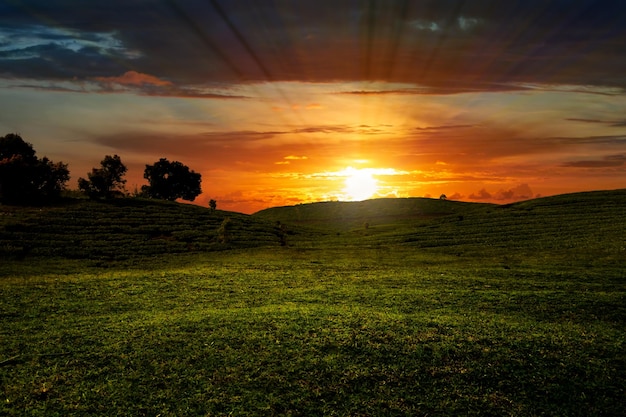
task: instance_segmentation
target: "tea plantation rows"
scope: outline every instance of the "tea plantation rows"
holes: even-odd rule
[[[345,239],[355,240],[360,244],[378,246],[407,245],[422,249],[433,248],[457,255],[481,255],[495,254],[525,257],[530,255],[579,256],[596,260],[622,258],[626,255],[626,190],[614,190],[560,195],[505,205],[455,202],[420,198],[371,200],[357,203],[318,203],[309,205],[268,209],[254,215],[260,217],[288,223],[324,225],[328,231],[334,231]]]
[[[53,207],[28,207],[0,206],[0,257],[21,258],[29,256],[54,256],[79,259],[120,260],[172,253],[193,252],[273,245],[279,245],[279,232],[273,223],[256,220],[247,215],[170,202],[128,198],[102,202],[75,199]]]
[[[510,205],[487,208],[457,216],[451,216],[434,221],[429,224],[422,224],[407,232],[403,241],[418,246],[446,246],[468,252],[503,251],[513,254],[518,251],[527,256],[528,252],[540,253],[548,251],[552,253],[581,252],[594,256],[624,256],[626,252],[626,190],[602,193],[583,193],[539,199]]]
[[[28,207],[0,206],[0,257],[19,259],[29,256],[55,256],[74,259],[123,260],[173,253],[203,252],[239,248],[288,245],[338,246],[347,245],[389,246],[400,245],[425,249],[432,248],[460,256],[476,254],[485,255],[494,254],[515,257],[539,256],[544,253],[565,258],[575,256],[604,261],[622,259],[626,254],[626,189],[555,196],[506,205],[455,202],[421,198],[372,200],[354,203],[342,202],[318,203],[268,209],[251,216],[178,203],[138,199],[120,199],[103,202],[76,199],[51,207]]]

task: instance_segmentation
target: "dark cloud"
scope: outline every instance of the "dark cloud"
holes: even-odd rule
[[[584,160],[572,161],[562,164],[563,167],[584,168],[605,168],[625,166],[626,162],[626,155],[622,154],[614,155],[607,156],[602,159],[598,160]]]
[[[533,198],[534,195],[528,184],[521,184],[517,186],[507,190],[500,190],[495,194],[494,199],[500,201],[524,200]]]
[[[208,155],[219,155],[224,153],[231,154],[235,152],[240,152],[249,144],[266,139],[270,139],[284,132],[230,131],[232,132],[216,132],[192,134],[187,135],[147,132],[123,132],[112,135],[104,135],[96,137],[92,140],[98,144],[110,147],[117,150],[125,150],[140,153],[150,153],[182,156],[201,157]]]
[[[160,97],[168,97],[229,100],[230,99],[248,99],[251,97],[231,94],[221,94],[191,87],[187,88],[181,88],[174,86],[161,86],[148,84],[134,85],[116,85],[108,83],[98,82],[94,83],[88,82],[72,82],[68,83],[50,82],[46,81],[42,83],[24,83],[13,85],[17,88],[27,88],[33,90],[61,92],[82,93],[109,93],[132,92],[138,95]]]
[[[487,190],[483,188],[479,192],[475,194],[474,192],[467,197],[471,200],[490,200],[492,199],[492,195]]]
[[[484,188],[476,193],[472,193],[467,197],[471,200],[482,201],[489,201],[506,202],[524,200],[533,198],[535,196],[528,184],[521,184],[509,189],[501,189],[494,193],[489,192]]]
[[[436,126],[418,127],[414,128],[419,131],[428,131],[426,132],[438,131],[454,129],[465,129],[474,127],[474,125],[470,125],[464,124],[466,125],[450,125]]]
[[[0,51],[0,75],[11,78],[45,79],[52,80],[69,80],[89,77],[93,74],[102,73],[118,73],[123,72],[125,68],[119,62],[104,54],[100,48],[92,47],[83,47],[75,51],[64,46],[52,43],[30,46],[20,49],[15,49]]]
[[[370,95],[443,95],[486,91],[495,92],[501,92],[524,91],[537,89],[529,86],[501,83],[489,83],[473,81],[474,82],[457,82],[450,80],[444,85],[427,85],[416,88],[411,88],[380,90],[382,89],[344,91],[337,94],[372,96]],[[410,82],[416,82],[418,81],[403,80]]]
[[[82,3],[72,0],[28,0],[17,2],[0,0],[0,76],[43,79],[82,77],[115,77],[132,70],[169,80],[180,87],[210,83],[292,80],[315,81],[357,80],[381,80],[419,84],[438,94],[471,91],[496,91],[525,88],[522,83],[534,83],[626,87],[626,58],[623,52],[626,42],[626,7],[622,1],[564,0],[516,0],[503,2],[448,0],[370,2],[327,0],[300,2],[281,0],[270,2],[199,0],[180,1],[122,0]],[[355,94],[381,94],[385,92],[360,91]]]
[[[574,118],[567,118],[564,120],[570,121],[586,123],[599,124],[607,124],[607,122],[602,120],[594,119]]]
[[[611,127],[626,127],[626,120],[617,120],[619,121],[611,120],[590,119],[580,118],[567,118],[564,120],[584,123],[597,124],[602,124],[607,125]]]
[[[223,131],[188,134],[175,134],[148,132],[134,132],[130,131],[107,135],[100,135],[90,139],[95,143],[109,147],[118,151],[153,154],[162,154],[170,156],[184,156],[194,158],[206,158],[228,164],[233,158],[269,161],[281,160],[285,158],[294,159],[294,154],[305,154],[310,144],[303,142],[298,144],[282,145],[274,145],[266,144],[263,148],[263,152],[258,151],[258,142],[270,140],[280,136],[293,135],[347,133],[377,133],[376,126],[321,125],[290,130],[260,131]],[[332,155],[336,156],[343,143],[336,145],[332,139],[329,143],[323,143],[315,142],[316,151],[320,152],[320,147],[328,147]],[[293,151],[292,156],[285,154],[285,147]],[[297,159],[306,159],[304,156]]]

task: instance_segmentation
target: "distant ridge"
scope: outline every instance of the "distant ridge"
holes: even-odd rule
[[[462,215],[474,212],[483,212],[488,209],[499,208],[530,208],[534,206],[546,206],[580,204],[595,202],[602,204],[611,201],[622,203],[626,203],[626,188],[617,190],[595,191],[571,193],[537,198],[518,202],[500,205],[491,203],[468,202],[417,197],[399,198],[385,198],[373,199],[356,202],[345,202],[339,201],[307,203],[290,206],[282,206],[265,209],[252,214],[253,217],[296,224],[320,225],[352,227],[367,221],[378,223],[385,223],[401,220],[414,220],[439,217],[451,215]]]
[[[365,222],[377,224],[438,217],[473,211],[495,206],[494,204],[465,202],[427,198],[411,197],[409,198],[386,198],[374,199],[356,202],[320,202],[271,208],[254,213],[254,217],[293,224],[328,226],[342,228],[347,228],[359,226]]]

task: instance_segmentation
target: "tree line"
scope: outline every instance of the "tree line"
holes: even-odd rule
[[[55,163],[46,157],[38,158],[32,144],[25,141],[17,134],[10,133],[0,138],[0,203],[21,204],[44,203],[59,198],[70,178],[69,166],[62,162]],[[149,183],[141,187],[141,191],[137,191],[136,195],[146,197],[173,201],[177,199],[192,201],[201,193],[201,174],[195,172],[185,165],[177,161],[170,162],[165,157],[151,165],[146,165],[144,177]],[[118,155],[106,155],[98,167],[87,173],[87,178],[78,178],[78,189],[92,199],[106,199],[128,195],[125,188],[127,168]]]

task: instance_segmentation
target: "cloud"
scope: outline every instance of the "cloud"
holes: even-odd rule
[[[507,190],[500,190],[495,194],[494,199],[500,201],[524,200],[533,198],[533,193],[528,184],[521,184],[517,186]]]
[[[149,74],[140,73],[136,71],[128,71],[120,76],[106,77],[94,77],[92,80],[96,82],[103,92],[111,92],[120,91],[118,89],[134,91],[141,95],[168,97],[200,98],[215,99],[245,99],[250,97],[227,93],[223,93],[224,90],[218,90],[196,86],[192,87],[177,87],[171,82]],[[93,90],[91,92],[99,92]]]
[[[570,121],[586,123],[599,124],[607,124],[607,122],[603,120],[595,119],[575,118],[567,118],[564,120]]]
[[[602,159],[598,160],[584,160],[572,161],[564,163],[560,166],[566,167],[579,168],[605,168],[625,166],[626,162],[626,154],[619,154],[617,155],[613,155],[607,156]]]
[[[106,84],[113,84],[139,86],[147,85],[160,86],[169,86],[173,85],[170,81],[162,80],[154,76],[133,71],[126,71],[123,75],[116,77],[94,77],[94,80]]]
[[[567,118],[564,120],[584,123],[595,124],[600,124],[607,125],[611,127],[626,127],[626,120],[607,120],[595,119],[575,118]]]
[[[472,128],[476,126],[474,125],[464,124],[462,125],[453,125],[433,126],[421,127],[417,127],[414,129],[421,131],[437,131],[455,129],[461,129]]]
[[[468,82],[450,80],[440,84],[424,85],[419,87],[396,89],[384,89],[356,90],[342,91],[336,94],[371,96],[382,95],[446,95],[487,91],[492,92],[508,92],[523,91],[535,89],[521,84],[512,83],[492,83],[472,81]],[[414,82],[419,82],[416,80],[395,80],[393,81]]]
[[[202,99],[249,99],[252,97],[241,95],[237,95],[228,90],[205,87],[177,87],[171,84],[162,84],[167,82],[156,78],[160,81],[147,82],[135,84],[131,82],[123,83],[118,83],[113,81],[87,80],[72,79],[68,81],[54,80],[50,81],[28,80],[25,82],[5,82],[5,87],[18,88],[24,88],[34,90],[79,93],[83,93],[106,94],[124,92],[132,92],[142,96],[163,97],[195,98]],[[109,77],[113,80],[119,77]]]
[[[489,192],[484,188],[477,192],[469,195],[468,199],[472,200],[490,202],[507,202],[525,200],[533,198],[534,194],[528,184],[521,184],[506,190],[501,189],[494,193]]]
[[[274,164],[279,165],[288,165],[293,161],[303,160],[307,160],[309,158],[306,156],[301,156],[289,155],[284,157],[282,161],[275,162]]]
[[[405,95],[424,94],[428,92],[428,89],[424,88],[408,88],[404,89],[399,89],[377,90],[360,90],[342,91],[337,94],[356,95],[385,95],[389,94],[398,95]]]
[[[359,125],[321,125],[311,126],[295,129],[290,133],[296,133],[300,134],[305,133],[313,134],[313,133],[336,134],[349,134],[370,135],[374,135],[388,132],[390,125],[369,125],[361,124]]]
[[[623,53],[626,9],[618,0],[596,3],[585,0],[568,3],[567,13],[563,13],[563,3],[529,0],[512,6],[507,2],[467,2],[462,0],[391,3],[388,7],[374,7],[374,3],[322,0],[310,3],[280,1],[259,3],[252,7],[242,7],[239,2],[211,2],[192,0],[184,2],[111,0],[86,7],[75,7],[74,3],[63,0],[31,0],[26,8],[5,2],[0,7],[3,22],[0,38],[15,39],[14,46],[0,42],[0,73],[2,77],[53,79],[116,77],[130,70],[145,74],[156,74],[180,87],[198,86],[210,80],[220,83],[242,83],[276,81],[377,81],[400,82],[419,86],[423,91],[392,91],[397,94],[420,93],[452,94],[473,91],[500,91],[523,88],[527,84],[625,87],[626,58]],[[361,91],[356,94],[390,94],[386,92]]]
[[[487,190],[483,188],[479,192],[475,194],[473,193],[468,196],[469,199],[474,200],[490,200],[492,199],[492,195]]]

